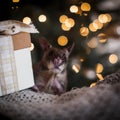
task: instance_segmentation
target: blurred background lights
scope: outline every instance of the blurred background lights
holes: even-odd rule
[[[93,37],[90,41],[89,40],[87,44],[88,46],[88,47],[92,48],[96,48],[98,45],[98,41],[96,37]]]
[[[78,11],[78,7],[76,5],[72,5],[71,7],[70,5],[70,12],[73,13],[77,13]]]
[[[34,44],[32,43],[31,42],[30,51],[34,50]]]
[[[62,30],[67,31],[69,31],[75,24],[75,23],[74,19],[70,18],[69,18],[65,15],[61,15],[63,16],[60,16],[59,20],[62,24],[61,25]]]
[[[23,19],[23,23],[28,24],[28,26],[31,22],[31,18],[29,17],[24,17]]]
[[[102,73],[103,69],[103,65],[99,63],[96,65],[96,73]]]
[[[77,64],[73,64],[72,66],[72,70],[76,73],[78,73],[80,70],[80,65],[76,63]]]
[[[19,2],[21,0],[12,0],[12,2]]]
[[[72,28],[71,27],[67,27],[65,23],[62,23],[61,26],[62,30],[67,31],[68,31]]]
[[[107,15],[103,14],[101,14],[98,16],[98,20],[102,23],[107,23],[108,21]]]
[[[102,75],[102,74],[98,73],[96,74],[98,78],[100,81],[105,79],[104,78]]]
[[[107,22],[111,22],[112,18],[113,17],[109,14],[105,14],[107,18]]]
[[[96,30],[99,29],[101,29],[103,26],[103,24],[97,19],[93,21],[93,25]]]
[[[71,18],[69,18],[64,21],[66,22],[64,22],[67,27],[73,27],[75,24],[74,20]]]
[[[120,34],[120,25],[116,27],[116,31],[119,36]]]
[[[93,79],[96,78],[96,74],[94,70],[88,70],[85,72],[85,76],[89,79]]]
[[[98,35],[98,39],[100,43],[105,43],[107,40],[106,35],[103,33],[99,33]]]
[[[81,27],[80,30],[80,34],[83,36],[87,36],[89,33],[89,29],[86,27]]]
[[[109,62],[112,64],[114,64],[118,62],[118,56],[115,54],[111,54],[109,57]]]
[[[60,46],[63,46],[67,45],[68,41],[67,37],[65,36],[59,36],[57,41]]]
[[[90,31],[95,32],[98,30],[94,27],[93,23],[90,23],[89,26]]]
[[[96,86],[96,82],[93,82],[90,86],[91,89],[92,87]]]
[[[91,7],[89,3],[84,2],[84,3],[81,4],[81,10],[84,11],[90,11],[91,9]]]
[[[43,14],[38,17],[39,22],[45,22],[47,19],[46,15],[43,15]]]
[[[68,17],[66,15],[62,15],[59,17],[59,21],[62,23],[66,22],[65,21]]]

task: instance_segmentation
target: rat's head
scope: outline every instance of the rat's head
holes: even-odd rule
[[[62,49],[55,47],[52,46],[48,41],[44,39],[40,39],[40,45],[42,48],[44,52],[43,58],[42,58],[45,62],[46,60],[46,63],[48,67],[48,69],[56,73],[61,72],[66,68],[67,61],[70,54],[74,46],[74,44],[73,44],[70,46]]]

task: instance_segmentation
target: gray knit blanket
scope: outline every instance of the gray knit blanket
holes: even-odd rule
[[[28,89],[10,94],[5,96],[0,97],[0,119],[5,118],[3,119],[12,120],[120,120],[120,71],[118,71],[105,77],[103,81],[99,81],[96,86],[92,87],[93,88],[87,87],[72,89],[72,90],[65,93],[60,96],[43,93],[37,93],[35,92],[30,89]]]

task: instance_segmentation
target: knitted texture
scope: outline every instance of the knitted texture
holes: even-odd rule
[[[90,87],[86,87],[74,89],[63,94],[59,96],[43,93],[37,93],[29,89],[17,92],[4,96],[0,97],[0,112],[2,117],[13,120],[28,120],[26,119],[33,120],[120,120],[120,71],[117,72],[112,74],[105,77],[103,81],[97,82],[97,85],[91,88]]]

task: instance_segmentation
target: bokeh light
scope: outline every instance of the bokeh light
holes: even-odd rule
[[[78,7],[76,5],[72,5],[71,7],[70,5],[70,12],[73,13],[77,13],[78,11]]]
[[[91,7],[89,3],[87,3],[85,2],[81,4],[81,10],[86,11],[90,11],[91,9]]]
[[[61,26],[62,30],[67,31],[68,31],[72,28],[71,27],[67,27],[65,23],[62,23]]]
[[[98,30],[94,27],[93,23],[90,23],[89,26],[90,31],[95,32]]]
[[[33,51],[34,49],[34,44],[32,43],[31,42],[30,51]]]
[[[66,26],[71,28],[72,27],[76,24],[75,23],[73,19],[71,18],[67,18],[69,19],[66,19],[64,23],[65,23]]]
[[[68,17],[66,15],[62,15],[59,17],[59,21],[62,23],[66,22],[65,21]]]
[[[23,23],[28,24],[28,25],[32,22],[30,17],[24,17],[23,19]]]
[[[102,72],[104,68],[102,64],[98,63],[96,66],[96,73],[102,73]]]
[[[80,65],[76,63],[77,64],[73,64],[72,67],[72,71],[73,69],[75,73],[78,73],[80,70]]]
[[[104,43],[107,42],[106,34],[102,33],[99,33],[98,35],[98,39],[100,43]]]
[[[47,19],[46,15],[43,15],[43,14],[38,17],[39,22],[45,22]]]
[[[103,78],[102,74],[98,73],[96,74],[98,78],[100,81],[104,80],[104,76]]]
[[[118,62],[118,56],[115,54],[111,54],[109,57],[109,62],[112,64],[114,64]]]
[[[97,19],[93,21],[93,25],[96,30],[99,29],[101,29],[103,26],[103,24]]]
[[[96,48],[98,45],[98,41],[96,37],[93,37],[90,41],[89,40],[87,44],[88,46],[88,47],[92,48]]]
[[[107,23],[108,21],[108,19],[106,15],[105,14],[101,14],[98,16],[98,20],[102,23]]]
[[[68,41],[68,38],[65,36],[59,36],[57,41],[60,46],[63,46],[67,45]]]
[[[20,0],[13,0],[11,1],[15,3],[20,2]]]
[[[80,30],[80,34],[83,36],[87,36],[89,33],[89,29],[86,27],[81,27]]]

